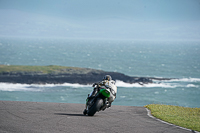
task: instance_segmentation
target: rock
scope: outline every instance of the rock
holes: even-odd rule
[[[61,72],[54,72],[49,74],[45,74],[40,72],[4,72],[0,74],[0,82],[18,83],[31,84],[47,84],[45,83],[54,84],[71,83],[88,84],[92,84],[92,83],[101,81],[104,76],[107,75],[111,75],[114,81],[115,80],[119,80],[128,83],[138,83],[143,84],[152,83],[153,81],[153,79],[160,80],[170,80],[166,78],[164,79],[155,78],[141,77],[132,77],[125,75],[121,73],[113,72],[108,72],[99,70],[91,69],[81,69],[76,71],[72,69],[73,70],[64,70]]]
[[[154,79],[155,80],[169,80],[165,78],[160,78],[140,77],[134,77],[128,76],[122,73],[114,72],[110,72],[99,70],[87,68],[68,67],[60,66],[10,66],[0,65],[0,82],[19,83],[34,84],[32,83],[39,84],[44,84],[49,83],[54,84],[69,83],[90,84],[101,81],[104,76],[107,75],[111,75],[113,79],[114,80],[118,80],[129,83],[138,83],[143,84],[152,83]]]

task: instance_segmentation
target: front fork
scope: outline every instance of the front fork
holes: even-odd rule
[[[88,93],[88,98],[86,100],[86,105],[85,106],[86,110],[88,110],[88,106],[91,106],[92,102],[94,101],[95,97],[91,99],[89,99],[89,95]],[[89,102],[89,103],[88,104],[88,102]]]
[[[96,97],[97,92],[98,94],[98,89],[97,88],[93,88],[95,89],[89,94],[88,95],[87,99],[86,100],[86,104],[85,108],[87,109],[88,102],[90,97]]]

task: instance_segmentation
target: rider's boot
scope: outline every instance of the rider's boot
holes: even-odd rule
[[[107,108],[107,104],[106,104],[101,108],[103,111]]]
[[[110,108],[112,103],[110,102],[107,103],[107,108]]]
[[[111,107],[111,103],[110,102],[106,100],[105,103],[105,104],[102,108],[103,112],[106,108],[110,108]]]

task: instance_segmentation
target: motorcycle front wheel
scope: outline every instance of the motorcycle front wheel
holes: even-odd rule
[[[103,103],[103,99],[99,98],[98,98],[94,104],[89,108],[87,112],[88,116],[92,116],[98,111],[100,111],[101,106],[102,108]]]

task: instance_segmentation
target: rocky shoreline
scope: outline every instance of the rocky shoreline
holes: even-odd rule
[[[100,70],[91,69],[87,68],[83,68],[85,69],[75,70],[71,70],[63,72],[44,73],[40,72],[25,72],[21,71],[17,72],[4,72],[0,73],[0,82],[13,83],[32,84],[53,84],[72,83],[87,84],[91,84],[95,82],[98,82],[102,80],[103,76],[107,75],[111,75],[114,81],[115,80],[119,80],[128,83],[137,83],[144,84],[153,83],[153,80],[171,80],[168,78],[163,78],[143,77],[134,77],[128,76],[124,74],[116,72],[108,72]]]

